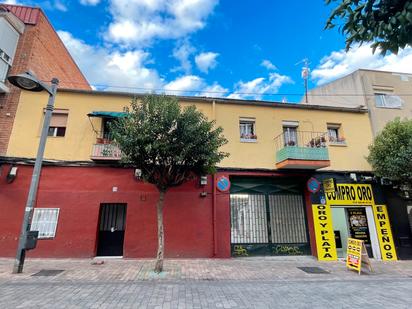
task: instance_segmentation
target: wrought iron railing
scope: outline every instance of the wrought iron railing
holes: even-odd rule
[[[98,143],[93,145],[91,157],[94,160],[120,160],[122,155],[120,148],[114,144],[108,143]]]
[[[275,137],[275,143],[276,151],[286,147],[293,147],[291,146],[300,147],[319,148],[327,146],[327,132],[300,131],[290,130],[282,133]]]
[[[302,131],[288,130],[275,137],[276,157],[276,162],[280,162],[287,159],[304,160],[329,160],[329,157],[327,147],[327,133],[323,132]]]

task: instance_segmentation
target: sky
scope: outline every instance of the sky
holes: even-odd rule
[[[348,74],[359,68],[365,68],[412,73],[412,47],[405,48],[395,55],[380,56],[378,51],[374,56],[368,44],[354,47],[348,52],[344,51],[345,39],[337,29],[324,30],[325,22],[334,6],[325,6],[324,0],[269,1],[265,0],[73,0],[48,0],[40,1],[0,0],[0,2],[40,6],[44,11],[89,82],[95,89],[134,92],[152,92],[173,94],[291,102],[299,102],[304,92],[304,83],[301,76],[303,59],[308,58],[310,71],[308,84],[310,89]]]

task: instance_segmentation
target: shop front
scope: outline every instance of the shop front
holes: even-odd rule
[[[386,260],[396,260],[397,257],[387,210],[386,205],[379,205],[375,203],[374,194],[371,184],[347,184],[343,183],[336,186],[336,191],[319,194],[319,204],[313,204],[312,207],[316,240],[317,255],[319,260],[335,260],[338,258],[345,258],[348,238],[353,238],[364,241],[369,257]]]
[[[231,250],[232,256],[275,255],[310,255],[310,249],[305,208],[304,185],[303,180],[280,177],[231,177],[230,202],[231,230]]]

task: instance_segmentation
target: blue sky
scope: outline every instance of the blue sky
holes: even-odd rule
[[[97,89],[118,90],[137,92],[156,90],[162,92],[177,94],[220,96],[234,98],[299,102],[304,90],[301,77],[302,59],[309,58],[311,72],[309,80],[310,88],[346,75],[359,68],[371,68],[412,73],[412,48],[407,48],[396,55],[381,56],[372,54],[369,46],[356,46],[348,53],[344,52],[344,37],[335,30],[324,31],[323,27],[332,7],[326,7],[323,0],[304,1],[228,0],[77,0],[20,1],[4,1],[6,2],[41,6],[87,78]]]

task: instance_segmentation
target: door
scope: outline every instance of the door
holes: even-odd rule
[[[97,252],[97,256],[123,256],[123,247],[125,230],[126,208],[126,204],[101,204],[100,211],[98,241]]]
[[[347,218],[345,208],[341,207],[332,207],[332,218],[333,228],[334,232],[338,258],[346,258],[347,242],[349,235],[349,231]]]

